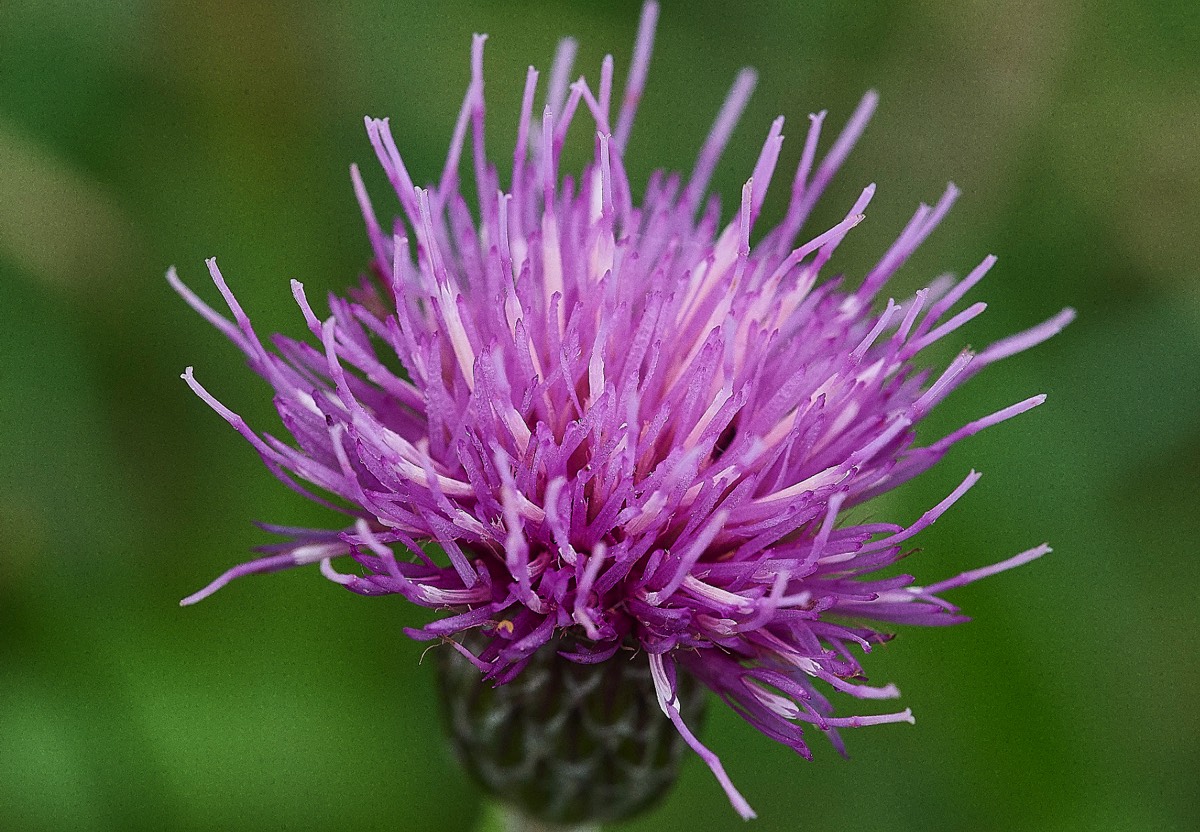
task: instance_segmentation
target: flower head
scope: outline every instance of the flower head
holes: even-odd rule
[[[647,74],[657,7],[646,5],[625,92],[614,102],[612,58],[605,58],[596,87],[582,78],[569,84],[574,45],[565,40],[546,85],[529,69],[511,173],[502,180],[484,149],[483,35],[474,37],[470,81],[439,183],[416,188],[384,120],[366,119],[367,133],[402,211],[385,233],[355,167],[351,171],[373,253],[371,279],[320,318],[297,281],[291,289],[313,339],[274,338],[265,345],[211,260],[207,266],[233,317],[220,316],[170,274],[181,295],[240,348],[271,387],[289,442],[253,430],[186,371],[186,383],[252,444],[272,472],[290,487],[349,516],[339,530],[279,529],[288,539],[184,601],[191,604],[238,576],[318,563],[325,577],[363,595],[398,594],[439,614],[411,636],[450,643],[498,685],[517,677],[538,648],[570,630],[569,660],[600,663],[631,647],[646,654],[661,709],[715,773],[741,815],[753,812],[680,715],[675,668],[682,666],[762,732],[809,757],[803,727],[814,726],[841,747],[838,728],[910,720],[909,710],[870,716],[837,717],[822,688],[864,699],[894,698],[895,686],[868,687],[856,651],[869,652],[891,624],[945,625],[963,620],[940,593],[1049,552],[1043,545],[1001,563],[931,585],[876,574],[901,558],[909,540],[935,521],[979,479],[974,471],[941,502],[908,526],[849,522],[846,511],[930,468],[956,442],[1042,403],[1038,395],[972,422],[928,446],[916,445],[914,426],[952,391],[991,363],[1052,337],[1072,318],[1071,310],[977,352],[963,351],[940,372],[922,366],[922,353],[984,311],[982,302],[953,310],[994,264],[990,255],[961,281],[942,280],[902,301],[877,299],[886,283],[942,221],[958,193],[952,185],[934,206],[921,205],[893,244],[853,289],[825,276],[827,262],[865,214],[873,184],[832,228],[802,234],[810,212],[867,124],[877,97],[868,92],[823,158],[818,152],[825,113],[811,116],[784,219],[764,234],[755,224],[783,145],[783,118],[774,121],[733,217],[724,223],[708,182],[756,79],[748,69],[738,76],[689,176],[656,173],[639,197],[626,176],[625,151]],[[594,159],[575,177],[558,170],[568,127],[591,122]],[[477,201],[459,192],[460,156],[471,140]],[[332,566],[343,555],[358,562],[354,573]],[[460,637],[469,630],[480,650],[469,652]]]

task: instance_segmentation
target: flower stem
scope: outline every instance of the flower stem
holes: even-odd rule
[[[485,807],[475,832],[600,832],[601,827],[597,824],[587,824],[567,827],[547,824],[527,816],[511,808],[488,803]]]

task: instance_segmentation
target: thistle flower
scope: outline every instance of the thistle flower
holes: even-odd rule
[[[734,216],[725,224],[708,182],[756,81],[749,69],[739,74],[689,175],[655,173],[640,199],[631,190],[624,157],[650,61],[657,7],[646,5],[624,94],[613,102],[613,58],[603,60],[598,86],[570,78],[575,43],[561,44],[538,111],[539,72],[527,74],[511,173],[505,186],[484,148],[483,35],[473,38],[470,81],[438,184],[416,188],[384,120],[366,119],[367,135],[400,203],[401,214],[386,234],[355,167],[350,170],[372,250],[372,276],[320,318],[297,281],[291,290],[313,340],[261,339],[211,259],[207,267],[233,318],[216,313],[170,273],[175,289],[247,355],[251,368],[269,383],[291,443],[253,430],[186,371],[186,383],[241,434],[288,487],[349,517],[341,529],[267,528],[288,538],[181,602],[191,605],[238,577],[317,563],[325,577],[361,595],[398,594],[439,614],[410,636],[449,644],[496,686],[514,681],[548,643],[572,663],[605,663],[627,650],[648,667],[659,708],[711,769],[741,816],[754,813],[682,715],[676,675],[681,667],[766,735],[810,757],[803,729],[810,725],[842,749],[838,728],[913,720],[909,709],[867,716],[837,716],[822,689],[870,700],[898,697],[895,686],[868,686],[856,651],[884,641],[891,624],[944,625],[965,620],[940,593],[1031,560],[1050,550],[1041,545],[1003,562],[924,586],[907,575],[879,576],[980,477],[973,471],[946,498],[909,525],[850,522],[847,511],[931,468],[956,442],[1041,404],[1040,394],[979,419],[928,445],[916,445],[915,425],[950,393],[989,364],[1043,342],[1070,322],[1071,310],[977,352],[963,351],[938,373],[922,365],[921,355],[984,311],[982,302],[951,312],[996,262],[990,255],[959,282],[945,278],[903,300],[878,301],[885,284],[941,222],[958,194],[952,184],[934,206],[921,205],[893,244],[853,289],[823,272],[865,211],[876,186],[867,186],[841,221],[796,246],[810,212],[860,136],[877,103],[868,92],[818,164],[824,112],[811,116],[783,221],[763,234],[754,227],[782,150],[782,117],[772,124]],[[592,121],[594,157],[575,178],[558,170],[569,126]],[[460,158],[470,137],[478,199],[473,207],[459,189]],[[334,568],[343,555],[358,563],[355,573]]]

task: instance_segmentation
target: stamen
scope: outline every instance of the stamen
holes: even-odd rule
[[[388,262],[383,233],[370,200],[357,165],[351,164],[350,171],[354,192],[367,229],[368,236],[376,261],[381,267]]]
[[[864,131],[873,114],[878,102],[878,94],[873,90],[867,92],[860,101],[847,123],[818,168],[811,182],[803,189],[801,199],[794,209],[789,209],[789,214],[792,218],[789,228],[793,223],[798,230],[807,218],[817,201],[842,165]],[[823,112],[814,122],[814,130],[819,131]]]
[[[681,201],[681,209],[689,216],[693,215],[707,189],[710,179],[734,129],[741,116],[757,82],[757,73],[747,67],[739,73],[727,96],[697,159],[696,164]]]
[[[650,654],[649,661],[652,675],[660,707],[688,744],[708,766],[720,784],[736,810],[743,819],[748,820],[755,818],[756,814],[728,777],[718,757],[703,745],[685,725],[680,714],[679,702],[673,681],[669,678],[666,663],[671,660],[662,655]]]
[[[648,2],[643,7],[628,78],[625,89],[617,127],[614,137],[614,144],[618,152],[623,154],[629,138],[638,107],[644,90],[653,47],[654,35],[659,9],[657,2]]]
[[[768,137],[765,141],[758,160],[752,173],[751,180],[756,183],[755,192],[752,208],[752,217],[757,218],[769,188],[782,146],[784,138],[781,131],[784,123],[784,116],[778,116],[772,124]]]
[[[933,594],[960,587],[1025,564],[1053,551],[1047,544],[1042,544],[996,564],[965,572],[955,577],[928,586],[923,589],[925,594]]]
[[[531,65],[527,73],[520,115],[518,123],[518,134],[514,152],[514,160],[511,186],[515,195],[518,190],[523,190],[524,167],[529,155],[529,139],[533,116],[533,107],[538,75],[538,71]]]

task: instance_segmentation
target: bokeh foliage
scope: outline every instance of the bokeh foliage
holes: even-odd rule
[[[398,598],[364,601],[303,572],[241,582],[199,606],[180,611],[175,602],[266,539],[249,520],[321,525],[330,519],[276,484],[245,445],[176,378],[185,365],[256,425],[276,424],[265,389],[233,350],[171,294],[161,275],[169,263],[203,289],[203,258],[215,254],[261,330],[301,331],[286,279],[301,278],[313,298],[351,282],[368,255],[345,167],[362,162],[378,206],[393,206],[360,125],[363,114],[387,115],[416,180],[436,178],[466,81],[470,32],[488,31],[489,144],[498,159],[510,153],[524,66],[547,66],[557,36],[579,36],[581,66],[593,77],[605,50],[627,65],[638,3],[463,3],[17,0],[0,4],[0,726],[0,830],[468,830],[478,799],[449,759],[437,727],[431,669],[400,629],[423,619]],[[992,306],[965,334],[977,346],[1074,304],[1080,319],[1054,342],[988,371],[938,410],[930,436],[1040,390],[1052,396],[1045,407],[968,442],[920,481],[874,508],[910,521],[976,466],[986,473],[979,487],[923,538],[910,568],[929,581],[1051,540],[1053,556],[955,594],[977,623],[945,631],[907,632],[867,663],[875,680],[898,682],[919,723],[848,732],[849,762],[818,741],[816,763],[805,763],[716,708],[705,735],[761,815],[755,829],[1189,830],[1200,827],[1200,751],[1197,541],[1200,536],[1200,51],[1200,5],[1188,0],[981,0],[855,5],[826,0],[736,3],[666,0],[649,87],[627,165],[640,183],[654,166],[687,170],[728,84],[743,63],[760,69],[761,83],[714,183],[731,205],[775,114],[789,117],[783,165],[795,165],[808,112],[826,107],[838,125],[865,88],[879,88],[884,104],[812,227],[839,218],[864,183],[877,180],[880,194],[833,264],[858,276],[898,231],[918,201],[935,199],[949,177],[965,191],[959,205],[893,287],[903,295],[945,269],[961,274],[993,250],[1002,260],[975,295]],[[704,767],[693,762],[666,805],[630,829],[743,829]],[[765,221],[782,210],[778,189]]]

